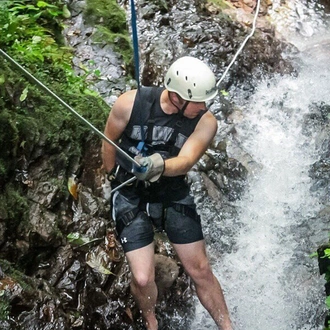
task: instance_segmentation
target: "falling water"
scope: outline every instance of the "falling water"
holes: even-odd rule
[[[321,222],[317,216],[318,212],[323,208],[316,194],[311,193],[312,180],[308,173],[312,164],[318,160],[320,152],[316,132],[306,128],[306,119],[313,104],[330,104],[330,94],[328,88],[330,84],[329,51],[330,35],[323,31],[321,39],[313,34],[313,45],[308,38],[296,38],[301,52],[297,60],[298,77],[289,76],[275,77],[259,84],[253,96],[247,102],[235,96],[235,101],[243,110],[243,119],[236,123],[236,134],[231,141],[233,145],[239,145],[259,165],[249,172],[248,184],[243,196],[235,204],[238,214],[237,218],[222,218],[222,222],[214,221],[211,230],[207,228],[208,232],[214,232],[213,242],[209,248],[215,270],[223,287],[234,325],[234,330],[318,330],[323,328],[325,313],[325,304],[324,281],[318,271],[317,259],[310,257],[319,245],[328,241],[327,224]],[[197,315],[192,329],[215,329],[214,324],[199,305]],[[230,238],[219,235],[215,232],[224,232],[221,227],[230,227],[235,234]],[[204,217],[218,218],[212,211],[204,211]],[[229,251],[222,252],[224,240],[231,245]]]
[[[314,230],[319,232],[316,216],[322,207],[310,191],[312,182],[308,174],[310,167],[318,158],[314,136],[304,135],[303,124],[304,118],[314,100],[330,102],[329,96],[323,88],[329,83],[329,78],[324,75],[324,71],[318,71],[318,78],[315,70],[308,67],[301,70],[298,78],[280,78],[261,85],[250,104],[245,108],[245,118],[238,126],[238,136],[244,148],[260,165],[261,169],[249,177],[249,187],[237,206],[240,210],[240,229],[237,235],[235,252],[224,257],[225,277],[227,285],[229,304],[234,308],[233,315],[236,322],[236,329],[265,329],[265,324],[270,329],[320,329],[320,316],[319,306],[323,304],[324,298],[320,293],[324,291],[319,279],[317,261],[309,258],[319,245],[327,241],[327,232],[321,237],[315,237]]]

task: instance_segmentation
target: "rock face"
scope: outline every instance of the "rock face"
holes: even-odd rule
[[[1,249],[0,292],[4,302],[0,307],[0,312],[9,313],[11,318],[3,317],[0,326],[4,329],[137,329],[142,328],[138,309],[129,293],[130,273],[120,247],[114,239],[107,236],[113,225],[108,204],[105,200],[102,190],[104,175],[101,168],[100,151],[100,141],[94,137],[86,141],[84,159],[75,156],[69,142],[65,150],[59,148],[59,152],[49,155],[44,139],[40,136],[39,144],[34,147],[26,161],[26,170],[18,173],[16,178],[22,185],[29,200],[27,220],[18,226],[6,222],[8,209],[0,211],[0,245]],[[170,63],[179,56],[189,54],[205,60],[217,73],[219,79],[248,32],[254,1],[233,1],[235,8],[223,10],[204,1],[139,1],[139,30],[141,53],[141,76],[143,85],[162,85],[163,74]],[[227,135],[235,133],[231,118],[240,112],[222,96],[222,106],[214,103],[211,107],[219,121],[219,134],[209,150],[188,176],[194,190],[212,198],[221,207],[238,198],[244,186],[244,180],[253,163],[248,155],[241,154],[241,161],[228,157],[226,150]],[[100,71],[94,87],[111,107],[119,94],[129,88],[125,76],[127,72],[120,55],[114,52],[111,46],[94,42],[92,38],[96,28],[88,25],[82,13],[86,3],[81,0],[72,0],[67,3],[72,15],[65,31],[68,44],[75,49],[74,66],[79,67],[87,66]],[[165,237],[155,237],[156,247],[156,270],[159,298],[157,309],[165,329],[187,329],[193,312],[193,287]],[[265,24],[260,27],[235,64],[224,82],[223,88],[242,88],[248,95],[253,89],[252,80],[267,74],[292,72],[292,66],[282,58],[282,51],[291,46],[276,39],[271,26]],[[65,181],[73,172],[77,181],[71,182],[70,189],[76,194],[61,191],[59,183]],[[19,264],[23,272],[14,272],[13,263]],[[268,3],[264,2],[262,15],[266,15]],[[175,321],[171,315],[179,316],[180,320]]]

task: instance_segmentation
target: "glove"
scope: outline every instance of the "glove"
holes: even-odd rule
[[[110,202],[112,190],[111,183],[108,179],[108,176],[106,176],[104,183],[102,185],[102,190],[104,199],[108,202],[109,200]]]
[[[156,181],[160,178],[164,171],[165,165],[164,161],[162,157],[159,153],[155,153],[148,157],[135,156],[137,157],[133,158],[140,164],[141,164],[141,167],[134,166],[133,170],[133,174],[137,177],[138,180],[145,181],[155,182]]]

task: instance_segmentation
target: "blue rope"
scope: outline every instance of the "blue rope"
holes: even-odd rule
[[[134,55],[135,69],[135,78],[137,82],[137,92],[139,95],[140,91],[140,84],[139,57],[139,47],[138,42],[137,25],[136,12],[135,7],[134,0],[131,0],[131,24],[132,28],[133,44]],[[141,143],[140,141],[137,147],[138,151],[144,156],[146,156],[145,138],[144,133],[144,127],[142,121],[142,114],[140,111],[141,127]],[[141,99],[139,96],[139,100]]]
[[[135,65],[135,78],[137,82],[138,86],[138,90],[140,87],[140,82],[139,75],[140,77],[139,66],[139,49],[138,44],[137,25],[136,12],[135,7],[134,0],[131,0],[131,21],[133,40],[134,59]]]

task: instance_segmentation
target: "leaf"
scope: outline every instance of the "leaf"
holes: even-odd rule
[[[76,177],[70,177],[68,180],[68,189],[70,193],[74,198],[76,201],[78,198],[78,184],[75,178]]]
[[[327,306],[329,310],[330,308],[330,296],[327,296],[325,302],[326,302],[326,306]]]
[[[221,90],[221,94],[224,96],[228,96],[229,94],[227,91],[223,90]]]
[[[98,69],[94,71],[94,74],[98,77],[100,77],[101,73],[102,72]]]
[[[326,248],[323,252],[324,252],[324,256],[321,258],[330,258],[330,248]]]
[[[40,43],[42,39],[40,36],[33,36],[32,39],[32,43],[35,44]]]
[[[43,8],[48,7],[48,3],[47,3],[43,1],[39,1],[38,0],[37,5],[39,8]]]
[[[88,90],[87,88],[83,90],[83,94],[93,96],[99,96],[98,92],[97,91],[93,91],[89,89]]]
[[[96,262],[94,260],[90,260],[85,262],[92,268],[96,269],[101,273],[107,275],[113,274],[113,273],[100,264]]]
[[[26,87],[23,91],[20,97],[20,101],[23,102],[26,98],[28,94],[28,87]]]
[[[87,237],[84,237],[84,236],[77,232],[75,232],[67,235],[67,238],[70,244],[74,245],[79,246],[86,243],[90,241],[91,240]]]
[[[62,8],[63,13],[64,14],[62,14],[64,18],[69,18],[71,17],[71,13],[68,8],[66,4],[64,5],[63,6],[63,10]]]
[[[97,248],[93,250],[88,252],[85,257],[86,261],[86,262],[91,268],[95,269],[101,273],[103,274],[110,275],[110,274],[115,275],[115,274],[108,269],[109,263],[110,262],[111,263],[110,258],[109,260],[108,256],[104,250],[99,248]]]

